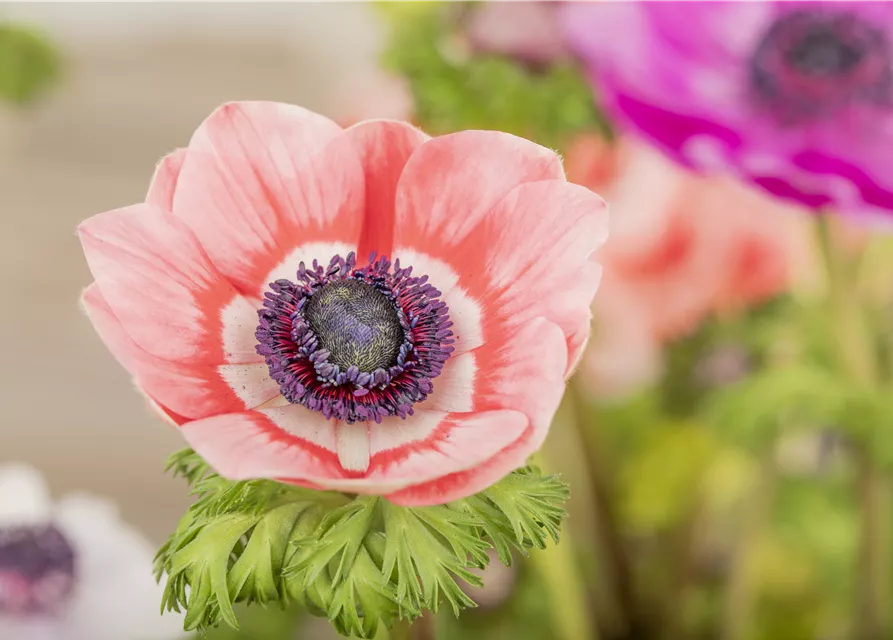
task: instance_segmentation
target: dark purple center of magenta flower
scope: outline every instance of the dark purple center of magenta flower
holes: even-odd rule
[[[777,19],[764,34],[751,58],[750,77],[756,99],[782,122],[795,123],[833,116],[840,109],[850,104],[861,103],[889,106],[893,97],[893,75],[887,38],[883,31],[851,12],[838,10],[803,9],[790,12]]]
[[[21,614],[51,610],[66,600],[71,593],[75,582],[75,555],[72,547],[61,532],[53,525],[36,527],[26,526],[0,529],[0,614]]]
[[[350,422],[373,420],[380,422],[387,415],[405,418],[413,413],[413,404],[424,400],[433,389],[432,379],[439,375],[453,348],[448,310],[437,289],[427,282],[427,276],[413,277],[412,270],[373,255],[368,266],[358,268],[353,252],[345,259],[335,255],[326,268],[314,261],[311,269],[301,263],[294,282],[280,279],[271,284],[259,316],[257,352],[264,357],[272,377],[280,386],[281,393],[288,401],[321,412],[325,417]]]

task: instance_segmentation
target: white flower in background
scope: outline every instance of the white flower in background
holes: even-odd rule
[[[0,640],[165,640],[182,637],[182,617],[168,614],[162,617],[159,610],[162,589],[152,575],[153,547],[136,530],[121,521],[113,503],[87,495],[69,495],[54,505],[44,481],[37,471],[24,465],[0,466]]]

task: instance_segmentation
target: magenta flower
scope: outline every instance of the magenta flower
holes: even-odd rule
[[[434,504],[479,492],[517,467],[541,445],[564,389],[565,380],[589,336],[590,306],[601,272],[590,256],[607,235],[603,200],[586,189],[568,183],[557,154],[525,140],[500,132],[468,131],[431,139],[405,122],[368,120],[345,130],[326,118],[294,106],[274,103],[232,103],[218,109],[198,128],[188,147],[163,159],[144,203],[93,216],[78,229],[95,282],[84,292],[84,306],[102,338],[151,401],[218,472],[231,479],[268,478],[314,487],[385,496],[400,504]]]
[[[783,198],[794,199],[813,209],[831,208],[865,215],[893,211],[893,174],[889,170],[893,138],[893,3],[869,2],[662,2],[658,3],[570,3],[563,9],[562,24],[575,51],[585,62],[605,107],[620,126],[635,129],[680,163],[699,170],[732,172]]]

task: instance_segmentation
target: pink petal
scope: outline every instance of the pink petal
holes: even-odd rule
[[[364,480],[369,484],[364,489],[377,493],[421,483],[475,467],[510,446],[528,430],[529,420],[522,412],[506,409],[471,413],[447,414],[421,411],[402,423],[391,422],[385,429],[379,424],[372,428],[372,456],[369,471]],[[425,432],[424,438],[397,447],[384,448],[420,435]]]
[[[543,318],[537,318],[519,327],[505,325],[494,329],[488,342],[475,350],[449,358],[441,375],[433,380],[434,391],[423,404],[417,405],[417,409],[427,411],[481,412],[506,408],[522,411],[544,438],[564,391],[564,379],[568,363],[564,334],[558,326]]]
[[[173,214],[146,204],[139,204],[97,215],[82,223],[78,231],[90,269],[104,298],[124,329],[137,345],[157,358],[190,364],[256,363],[263,360],[254,350],[253,332],[256,325],[256,304],[240,296],[213,266],[189,229]]]
[[[500,410],[477,413],[449,414],[438,412],[419,412],[404,421],[397,418],[386,419],[381,425],[344,425],[339,423],[335,429],[335,445],[342,468],[339,473],[328,477],[308,474],[305,469],[296,468],[285,474],[278,473],[284,467],[276,466],[277,473],[271,474],[281,481],[302,484],[309,482],[316,488],[376,495],[397,491],[412,485],[431,481],[443,476],[473,468],[508,448],[526,432],[530,431],[526,416],[517,411]],[[361,434],[364,428],[368,429],[368,446],[372,453],[368,468],[361,473],[344,467],[345,455],[355,455],[355,450],[345,451],[342,439],[345,426],[350,427],[355,435]],[[408,442],[412,445],[395,448],[394,444]],[[359,445],[358,439],[351,447]],[[262,470],[263,475],[272,472]]]
[[[536,318],[519,327],[502,324],[502,334],[493,333],[492,339],[473,352],[477,356],[478,370],[474,385],[474,411],[487,411],[509,408],[523,412],[535,430],[528,455],[542,444],[565,390],[565,376],[568,360],[564,334],[558,326],[543,318]]]
[[[477,415],[489,416],[499,407],[513,408],[524,413],[527,419],[526,427],[499,451],[488,450],[486,458],[481,459],[475,450],[475,464],[461,468],[454,466],[439,478],[425,482],[419,482],[388,495],[388,499],[398,504],[417,506],[442,503],[469,496],[493,484],[524,463],[543,443],[564,391],[564,375],[567,369],[567,354],[564,334],[559,327],[539,317],[518,329],[503,328],[504,334],[495,336],[481,347],[459,358],[475,356],[481,364],[477,370],[473,384],[474,411],[483,411]],[[393,449],[388,455],[394,456],[413,447],[404,445]],[[431,399],[437,403],[438,386],[435,378],[435,391]]]
[[[491,209],[481,225],[457,248],[453,260],[472,273],[481,273],[486,284],[486,292],[478,298],[484,308],[492,311],[512,327],[541,315],[560,327],[567,337],[568,357],[568,374],[578,360],[589,334],[591,318],[590,307],[601,278],[601,267],[593,261],[593,253],[608,237],[608,219],[606,205],[600,197],[584,187],[555,180],[526,184],[518,187]]]
[[[493,132],[464,132],[426,142],[407,163],[397,193],[396,255],[442,290],[452,316],[455,302],[459,302],[457,325],[457,354],[487,341],[486,328],[495,312],[511,318],[511,322],[522,323],[541,315],[559,325],[565,332],[570,355],[568,373],[577,362],[589,333],[589,305],[600,280],[600,268],[589,257],[605,239],[608,227],[604,201],[585,188],[567,183],[558,158],[552,151],[513,136]],[[468,345],[468,336],[479,339]]]
[[[533,437],[533,428],[529,429],[510,446],[486,461],[472,468],[447,475],[432,481],[415,485],[386,495],[387,499],[396,504],[404,506],[425,506],[445,503],[464,498],[479,492],[491,486],[516,469],[524,465],[531,449],[530,441]]]
[[[334,122],[299,107],[271,102],[232,102],[216,110],[194,133],[179,178],[172,208],[194,231],[214,265],[244,294],[261,298],[269,273],[298,247],[309,243],[336,242],[355,248],[361,232],[364,207],[364,174],[352,142]]]
[[[521,184],[479,216],[475,225],[464,227],[461,234],[453,234],[442,247],[432,243],[425,250],[399,245],[396,254],[420,274],[428,274],[432,284],[442,290],[456,328],[458,354],[473,349],[492,340],[491,334],[503,323],[514,327],[541,315],[561,327],[565,334],[569,356],[567,374],[576,366],[588,337],[591,318],[590,305],[600,280],[601,267],[592,260],[592,254],[606,239],[608,228],[606,208],[603,200],[588,189],[558,179]]]
[[[114,356],[134,377],[135,382],[153,403],[165,407],[160,412],[167,417],[169,412],[177,413],[181,419],[195,419],[223,413],[242,411],[255,407],[279,395],[279,387],[269,376],[265,363],[218,366],[172,362],[155,357],[139,347],[126,332],[103,297],[97,285],[93,283],[83,292],[82,301],[86,312],[101,338]]]
[[[420,412],[406,421],[394,418],[383,422],[378,435],[386,437],[389,428],[403,431],[393,437],[404,439],[411,433],[423,438],[412,451],[404,449],[398,455],[390,450],[373,454],[368,470],[361,472],[346,468],[343,462],[357,460],[355,451],[348,453],[338,448],[344,446],[342,424],[324,418],[321,414],[296,404],[281,408],[220,415],[183,424],[181,428],[185,439],[220,474],[231,479],[269,478],[315,488],[378,495],[432,480],[447,474],[472,468],[509,447],[529,429],[527,417],[519,412],[507,410],[462,414]],[[372,448],[381,447],[383,441],[372,437]],[[369,425],[348,425],[357,433]]]
[[[188,419],[174,412],[168,408],[163,406],[145,392],[142,388],[137,387],[137,391],[143,396],[147,404],[152,411],[165,422],[172,426],[177,427],[189,421]]]
[[[180,172],[187,153],[187,149],[179,149],[166,156],[159,162],[149,188],[146,198],[146,202],[168,211],[172,211],[174,195]]]
[[[373,250],[379,255],[392,256],[395,212],[394,208],[397,185],[405,165],[412,153],[431,138],[420,130],[404,122],[383,120],[362,122],[349,128],[345,132],[356,148],[365,173],[366,191],[365,197],[366,211],[362,234],[359,241],[358,256],[361,261],[365,261]]]
[[[343,478],[345,474],[335,452],[335,432],[336,422],[325,419],[321,413],[312,411],[300,405],[291,405],[282,408],[220,415],[186,423],[181,428],[184,438],[218,473],[232,480],[285,477],[312,481]]]
[[[553,151],[509,134],[491,131],[465,131],[435,138],[421,146],[408,161],[399,182],[396,198],[397,219],[395,245],[425,251],[440,258],[435,248],[449,256],[449,250],[468,235],[479,223],[488,210],[517,186],[528,182],[565,178],[560,159]]]

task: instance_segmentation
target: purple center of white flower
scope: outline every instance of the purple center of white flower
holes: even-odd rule
[[[0,529],[0,614],[25,614],[50,611],[66,601],[71,594],[75,583],[75,554],[73,548],[58,528],[52,525],[38,526],[21,526]]]
[[[803,9],[784,14],[773,23],[760,40],[750,60],[750,81],[756,100],[782,123],[793,124],[832,116],[842,108],[855,103],[889,106],[893,97],[893,75],[887,38],[883,31],[852,12]]]
[[[288,401],[322,413],[327,418],[352,422],[382,419],[390,415],[405,418],[413,413],[412,405],[426,399],[451,352],[453,340],[447,305],[440,298],[440,292],[427,282],[427,276],[413,277],[412,271],[382,257],[359,269],[353,252],[345,259],[335,255],[326,268],[314,261],[311,269],[301,263],[294,282],[281,279],[271,284],[259,316],[257,352],[264,357],[272,378],[279,384],[282,395]]]

